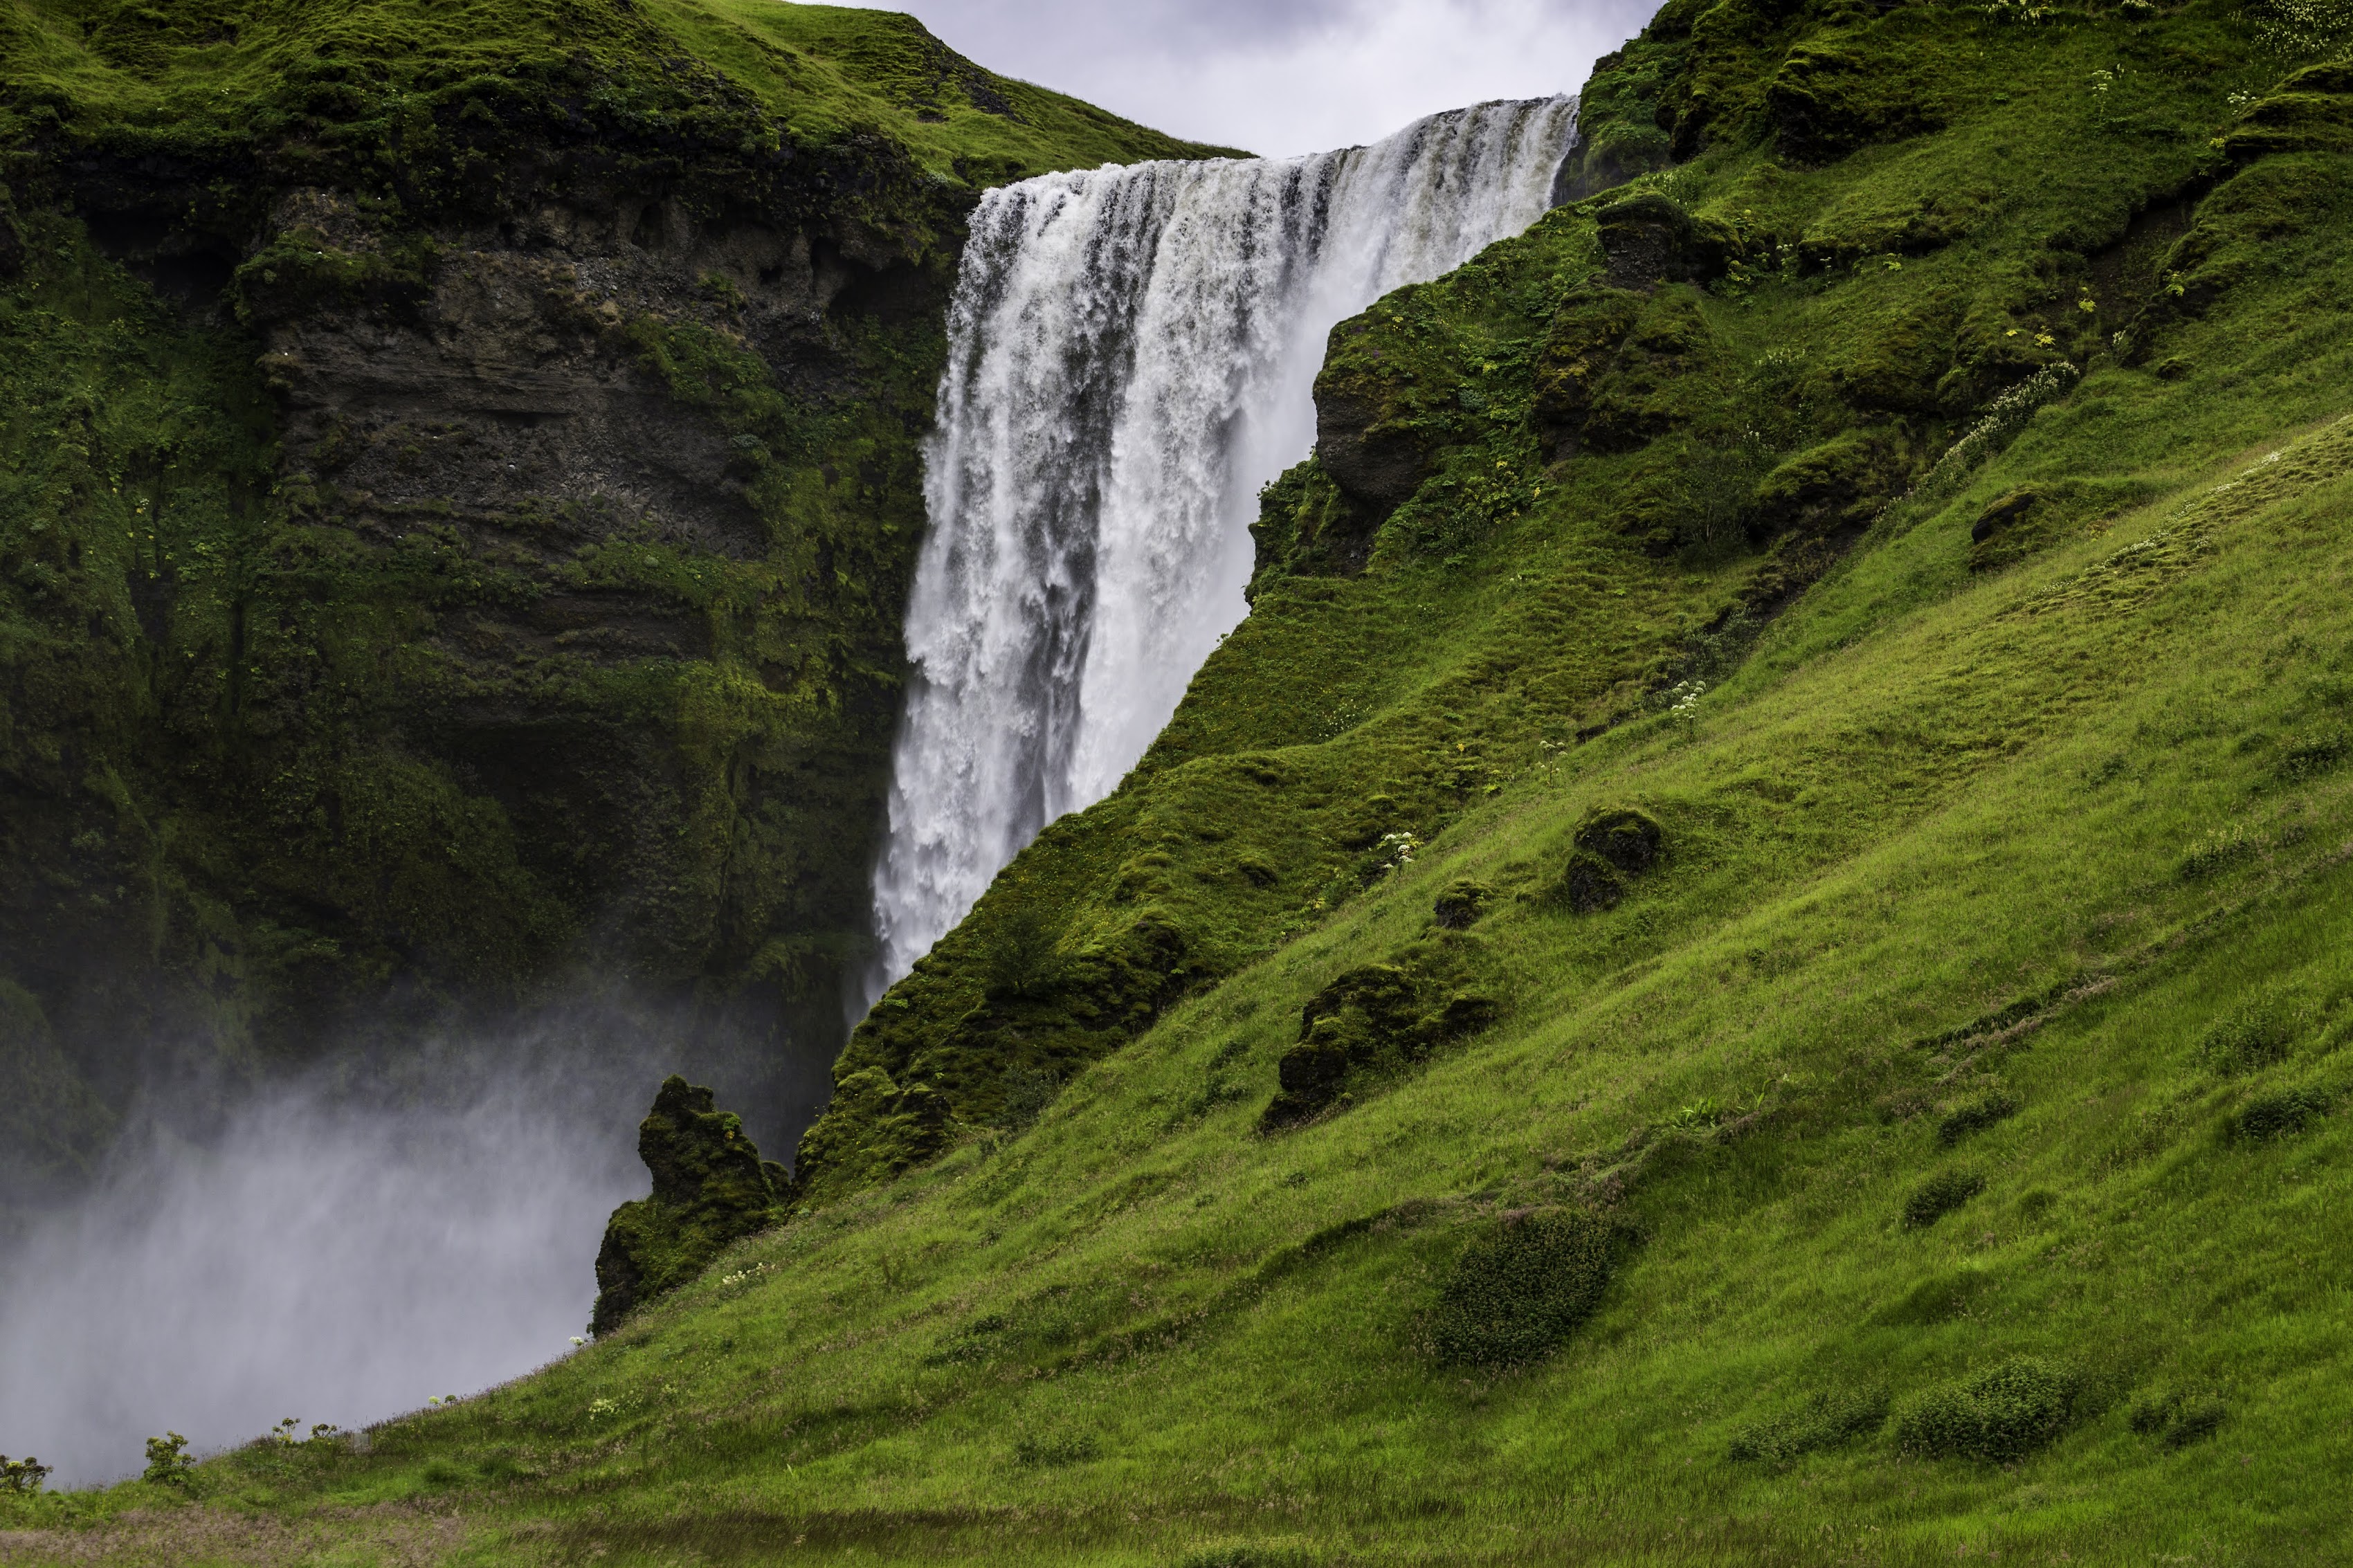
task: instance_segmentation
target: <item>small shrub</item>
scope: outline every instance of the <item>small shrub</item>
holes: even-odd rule
[[[2240,826],[2212,831],[2183,858],[2178,870],[2182,880],[2199,880],[2217,875],[2256,854],[2261,845]]]
[[[2235,1120],[2235,1130],[2242,1139],[2263,1140],[2291,1136],[2303,1131],[2310,1121],[2327,1113],[2327,1101],[2308,1089],[2297,1089],[2259,1098],[2242,1110]]]
[[[1100,1446],[1092,1436],[1063,1434],[1045,1436],[1027,1436],[1018,1440],[1015,1449],[1016,1462],[1029,1468],[1051,1468],[1091,1461],[1100,1457]]]
[[[2227,1418],[2228,1408],[2221,1400],[2211,1396],[2189,1400],[2176,1392],[2137,1402],[2128,1412],[2128,1425],[2135,1433],[2160,1439],[2168,1448],[2179,1448],[2211,1436]]]
[[[47,1476],[52,1473],[52,1468],[42,1464],[35,1458],[12,1458],[0,1454],[0,1493],[27,1495],[39,1493]]]
[[[1977,1196],[1986,1186],[1985,1177],[1974,1172],[1952,1170],[1937,1173],[1912,1193],[1905,1203],[1903,1220],[1905,1228],[1912,1230],[1926,1228]]]
[[[2179,1448],[2207,1438],[2218,1431],[2227,1417],[2227,1406],[2221,1400],[2210,1397],[2185,1403],[2164,1434],[2163,1440],[2168,1447]]]
[[[1902,1451],[1924,1457],[1964,1457],[1997,1463],[2014,1461],[2046,1446],[2064,1430],[2073,1417],[2079,1379],[2072,1372],[2035,1358],[2018,1356],[1985,1373],[1935,1388],[1906,1407],[1897,1417],[1896,1438]]]
[[[446,1458],[437,1457],[428,1460],[420,1472],[422,1485],[435,1489],[447,1489],[465,1485],[475,1479],[472,1473],[461,1464]]]
[[[1061,977],[1062,965],[1056,950],[1061,934],[1044,908],[1032,900],[1014,902],[986,932],[991,941],[983,959],[984,981],[988,995],[999,999],[1033,998],[1048,994]]]
[[[1944,1147],[1951,1147],[1968,1135],[1990,1126],[2014,1114],[2019,1108],[2018,1101],[1999,1090],[1980,1095],[1964,1102],[1947,1113],[1938,1123],[1938,1141]]]
[[[1311,1568],[1314,1559],[1300,1549],[1253,1544],[1220,1544],[1197,1549],[1181,1560],[1180,1568]]]
[[[195,1460],[186,1453],[189,1439],[175,1432],[169,1432],[163,1437],[148,1437],[145,1442],[146,1465],[142,1479],[153,1483],[172,1486],[185,1486]]]
[[[2320,773],[2335,767],[2344,761],[2348,752],[2348,741],[2345,731],[2339,729],[2289,737],[2281,755],[2279,768],[2280,773],[2290,779],[2301,779]]]
[[[1432,1321],[1431,1345],[1440,1360],[1467,1364],[1508,1365],[1537,1361],[1597,1308],[1610,1274],[1609,1237],[1601,1222],[1582,1210],[1564,1209],[1511,1218],[1467,1246],[1441,1290]]]
[[[733,279],[723,273],[706,270],[700,276],[694,290],[703,298],[729,310],[740,310],[745,303],[745,296],[741,287]]]
[[[2259,1004],[2242,1007],[2213,1021],[2200,1039],[2200,1057],[2210,1069],[2226,1077],[2254,1071],[2285,1058],[2293,1042],[2294,1031],[2290,1022],[2276,1007]]]
[[[1815,1393],[1802,1406],[1740,1429],[1732,1441],[1728,1456],[1734,1460],[1785,1464],[1806,1453],[1834,1447],[1855,1437],[1875,1433],[1885,1422],[1890,1399],[1883,1387],[1837,1389]]]
[[[1016,1064],[1008,1066],[1000,1076],[1000,1100],[996,1124],[1017,1132],[1029,1127],[1057,1096],[1062,1082],[1060,1075],[1049,1066]]]

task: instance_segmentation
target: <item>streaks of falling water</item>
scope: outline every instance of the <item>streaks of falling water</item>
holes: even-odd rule
[[[987,193],[974,216],[949,321],[950,352],[926,466],[929,526],[905,626],[913,675],[895,754],[887,841],[874,877],[878,954],[862,1001],[871,1002],[965,914],[996,873],[1050,820],[1103,797],[1144,752],[1213,646],[1243,616],[1256,489],[1306,451],[1314,436],[1311,386],[1331,327],[1395,288],[1437,277],[1542,216],[1576,127],[1574,98],[1489,103],[1426,119],[1372,146],[1296,159],[1159,163],[1043,176]]]

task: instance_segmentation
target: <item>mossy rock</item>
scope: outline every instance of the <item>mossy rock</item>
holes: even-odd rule
[[[665,1080],[639,1130],[639,1153],[654,1179],[650,1196],[617,1207],[609,1222],[596,1264],[599,1289],[590,1329],[600,1336],[617,1327],[634,1309],[693,1279],[725,1246],[783,1220],[782,1192],[788,1180],[781,1165],[762,1160],[735,1115],[716,1110],[713,1091],[674,1074]]]
[[[1968,565],[1973,574],[1997,570],[2024,559],[2053,544],[2086,522],[2116,515],[2148,498],[2148,492],[2140,487],[2103,482],[2063,479],[2031,482],[2004,491],[1982,510],[1971,524]]]
[[[1535,364],[1535,410],[1538,419],[1551,430],[1556,458],[1569,455],[1591,408],[1595,393],[1609,373],[1619,347],[1631,331],[1641,311],[1642,296],[1628,289],[1589,286],[1571,292],[1555,311]]]
[[[1718,221],[1694,216],[1671,199],[1655,192],[1643,192],[1604,207],[1596,217],[1598,237],[1607,258],[1609,280],[1620,288],[1643,289],[1663,282],[1705,282],[1722,276],[1739,249],[1732,232]]]
[[[1495,889],[1485,883],[1465,878],[1455,880],[1435,900],[1431,917],[1440,927],[1450,930],[1468,929],[1479,920],[1495,897]]]
[[[1869,142],[1893,141],[1936,128],[1943,117],[1927,98],[1911,62],[1876,39],[1869,49],[1854,46],[1856,41],[1834,35],[1794,47],[1765,89],[1765,104],[1784,152],[1808,162],[1831,162]]]
[[[1624,898],[1634,881],[1650,873],[1664,857],[1664,835],[1655,819],[1633,808],[1610,808],[1589,813],[1574,837],[1572,853],[1552,891],[1553,899],[1578,913],[1590,913],[1612,908]]]
[[[1788,531],[1825,536],[1863,527],[1899,489],[1905,469],[1897,441],[1890,432],[1867,427],[1850,430],[1786,458],[1767,474],[1753,495],[1745,521],[1748,533],[1758,540]]]
[[[1492,999],[1471,990],[1449,990],[1437,973],[1422,961],[1368,964],[1345,972],[1315,994],[1303,1006],[1299,1038],[1278,1060],[1278,1093],[1262,1112],[1261,1129],[1269,1131],[1303,1123],[1332,1107],[1354,1079],[1378,1080],[1417,1066],[1440,1047],[1493,1025],[1501,1011]]]

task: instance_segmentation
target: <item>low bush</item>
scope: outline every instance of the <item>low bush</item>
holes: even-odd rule
[[[2284,776],[2292,780],[2308,777],[2330,770],[2344,761],[2348,752],[2348,737],[2341,728],[2289,737],[2280,754],[2279,770]]]
[[[2258,1098],[2241,1110],[2234,1121],[2236,1133],[2243,1139],[2263,1140],[2290,1136],[2303,1131],[2309,1122],[2327,1113],[2327,1102],[2309,1089],[2296,1089]]]
[[[1949,1170],[1936,1173],[1914,1191],[1905,1201],[1903,1216],[1904,1228],[1915,1230],[1930,1226],[1947,1214],[1964,1205],[1985,1188],[1985,1177],[1974,1172]]]
[[[52,1468],[30,1455],[17,1459],[0,1454],[0,1493],[28,1495],[39,1493]]]
[[[1013,1132],[1026,1130],[1058,1095],[1061,1085],[1061,1076],[1050,1066],[1016,1063],[1008,1067],[1000,1076],[1000,1100],[995,1124]]]
[[[2294,1032],[2289,1021],[2277,1007],[2260,1003],[2243,1006],[2212,1021],[2200,1040],[2199,1054],[2208,1068],[2227,1077],[2249,1072],[2284,1059],[2293,1043]]]
[[[195,1461],[186,1451],[189,1440],[175,1431],[160,1437],[150,1436],[145,1442],[146,1463],[142,1479],[147,1482],[171,1486],[185,1486]]]
[[[1800,1406],[1744,1427],[1733,1438],[1728,1454],[1733,1460],[1785,1464],[1806,1453],[1833,1447],[1856,1437],[1876,1433],[1884,1423],[1889,1406],[1888,1394],[1883,1387],[1837,1389],[1817,1392]]]
[[[1181,1560],[1180,1568],[1309,1568],[1316,1560],[1299,1548],[1257,1544],[1237,1543],[1208,1546],[1190,1552]]]
[[[1431,1322],[1431,1347],[1441,1361],[1468,1364],[1511,1365],[1539,1360],[1596,1309],[1608,1284],[1611,1269],[1608,1232],[1600,1221],[1583,1210],[1563,1209],[1510,1217],[1467,1246],[1442,1289]]]
[[[1029,1436],[1018,1440],[1014,1453],[1017,1462],[1028,1468],[1052,1468],[1092,1461],[1101,1456],[1100,1445],[1092,1436],[1064,1434],[1041,1436]]]
[[[2000,1463],[2014,1461],[2048,1445],[2064,1430],[2073,1416],[2079,1380],[2072,1371],[2037,1358],[2017,1356],[1982,1373],[1933,1389],[1906,1406],[1897,1416],[1896,1436],[1899,1447],[1908,1454],[1935,1458],[1961,1457]]]
[[[2137,1434],[2159,1438],[2168,1448],[2180,1448],[2211,1436],[2227,1419],[2228,1407],[2221,1399],[2210,1396],[2190,1399],[2176,1392],[2137,1402],[2128,1413],[2128,1425]]]
[[[1979,1095],[1958,1105],[1943,1117],[1938,1125],[1938,1141],[1943,1146],[1950,1147],[1968,1136],[2013,1115],[2019,1108],[2018,1102],[2007,1094],[1997,1090]]]
[[[2235,826],[2215,830],[2186,855],[2179,867],[2179,873],[2183,880],[2197,880],[2214,876],[2257,854],[2262,847],[2242,827]]]

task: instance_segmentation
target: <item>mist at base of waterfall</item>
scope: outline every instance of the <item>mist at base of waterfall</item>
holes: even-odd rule
[[[596,1087],[546,1062],[497,1074],[477,1066],[424,1102],[390,1110],[354,1101],[322,1082],[261,1090],[195,1141],[174,1131],[154,1106],[119,1141],[104,1172],[70,1206],[42,1215],[0,1261],[0,1453],[34,1455],[56,1468],[53,1486],[103,1484],[140,1471],[147,1436],[181,1432],[200,1454],[259,1437],[284,1417],[353,1429],[447,1395],[473,1394],[565,1355],[586,1322],[595,1293],[594,1261],[609,1211],[648,1186],[634,1150],[635,1122],[657,1079],[607,1069]]]

